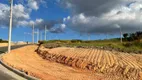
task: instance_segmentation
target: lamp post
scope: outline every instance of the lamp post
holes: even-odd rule
[[[120,42],[122,43],[123,42],[122,37],[122,31],[120,26],[120,38],[121,36]]]
[[[40,39],[42,42],[42,31],[40,31]]]
[[[120,33],[120,42],[122,43],[123,42],[122,35],[122,30],[120,25],[116,24],[115,25],[118,29],[119,27]]]
[[[90,33],[88,33],[88,42],[90,39]]]
[[[34,45],[34,32],[35,34],[34,29],[34,22],[33,24],[32,28],[33,26],[32,33],[32,42]]]
[[[45,24],[45,36],[44,37],[46,42],[46,33],[47,29]]]
[[[24,42],[26,42],[26,34],[28,33],[24,32]]]
[[[9,35],[8,40],[8,53],[10,53],[11,49],[11,39],[12,27],[12,19],[13,7],[13,0],[10,0],[10,20],[9,29],[9,33],[8,37]]]
[[[38,45],[39,37],[39,30],[38,28],[36,33],[37,35],[37,43]]]

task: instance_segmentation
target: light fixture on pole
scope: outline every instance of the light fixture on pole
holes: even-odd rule
[[[10,0],[10,20],[9,29],[9,33],[8,37],[9,35],[8,40],[8,53],[10,53],[11,49],[11,39],[12,27],[12,19],[13,7],[13,0]]]

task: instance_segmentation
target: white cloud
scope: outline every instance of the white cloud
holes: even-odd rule
[[[21,5],[20,3],[18,4],[14,4],[13,9],[13,27],[19,27],[24,26],[22,27],[27,26],[32,26],[32,24],[35,24],[35,28],[39,28],[39,29],[43,30],[44,26],[46,25],[48,29],[51,29],[53,27],[55,26],[53,25],[60,24],[64,21],[60,20],[46,21],[40,18],[35,20],[32,20],[30,16],[30,15],[32,11],[32,10],[36,10],[39,9],[40,4],[45,4],[47,3],[43,0],[26,0],[28,1],[21,0],[23,1]],[[8,27],[9,25],[9,21],[10,9],[9,11],[10,7],[10,6],[6,4],[0,3],[0,27]],[[59,28],[58,28],[60,32],[67,26],[63,24],[59,26],[61,27]],[[70,18],[69,16],[68,19]],[[29,4],[26,4],[27,3]]]
[[[36,21],[34,22],[38,23],[42,23],[43,21],[43,19],[36,19]]]
[[[61,28],[63,29],[67,26],[65,24],[61,24]]]
[[[63,18],[63,22],[67,21],[66,20],[66,18]]]
[[[123,0],[117,0],[111,1],[113,0],[107,0],[106,4],[104,0],[84,0],[73,1],[75,0],[69,0],[64,2],[71,3],[69,4],[74,6],[72,7],[71,8],[72,12],[72,16],[68,21],[66,17],[66,25],[70,27],[72,29],[79,32],[86,33],[115,33],[120,32],[115,24],[119,25],[122,29],[122,31],[127,32],[134,32],[140,30],[142,30],[142,3],[141,1],[137,1],[133,2],[132,0],[127,1]],[[95,9],[94,7],[95,5]],[[111,4],[113,5],[110,5]]]
[[[29,13],[26,12],[26,9],[23,5],[19,4],[15,4],[13,8],[13,17],[18,18],[30,19]]]
[[[28,0],[28,5],[31,9],[38,10],[39,8],[39,6],[36,0]]]
[[[18,24],[16,25],[20,26],[24,26],[29,25],[29,22],[25,21],[18,21]]]
[[[67,22],[65,21],[70,20],[71,17],[69,15],[67,18],[63,18],[63,22]]]
[[[68,16],[67,19],[68,20],[72,17]]]
[[[28,11],[29,10],[22,5],[20,4],[15,4],[13,7],[13,25],[14,27],[19,26],[25,26],[29,23],[26,21],[30,19],[30,13],[26,11]],[[0,3],[0,9],[1,7],[0,12],[0,25],[5,27],[9,26],[9,17],[10,13],[9,15],[10,11],[9,9],[11,8],[6,4],[4,4]]]
[[[129,7],[134,10],[140,10],[142,8],[142,4],[137,2],[135,2],[135,3],[130,5]]]
[[[13,7],[13,27],[17,27],[24,26],[22,27],[26,26],[30,26],[34,23],[36,25],[40,27],[44,25],[45,24],[47,23],[42,19],[37,19],[34,21],[32,20],[30,16],[31,16],[31,12],[34,10],[37,10],[41,7],[39,7],[42,3],[42,7],[43,5],[47,5],[46,4],[45,0],[19,0],[21,1],[16,1]],[[6,4],[2,3],[0,3],[0,27],[8,27],[9,25],[9,20],[10,10],[10,6]],[[49,22],[48,25],[49,23],[48,28],[50,25],[50,27],[57,22],[53,23],[55,22],[53,20],[51,24]]]
[[[41,27],[38,25],[40,25],[45,21],[42,19],[36,19],[35,21],[31,20],[29,21],[28,25],[31,26],[34,24],[35,27]]]
[[[31,27],[34,23],[35,25],[35,22],[31,20],[30,22],[29,20],[29,24]]]
[[[55,28],[57,27],[53,28],[52,27],[49,31],[53,33],[63,33],[66,27],[66,25],[64,24],[59,24],[59,27]]]

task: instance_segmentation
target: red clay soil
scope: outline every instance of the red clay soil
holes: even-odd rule
[[[28,46],[14,50],[12,50],[12,52],[8,54],[5,54],[2,58],[3,61],[9,65],[15,68],[25,72],[29,75],[34,76],[43,80],[105,80],[103,76],[101,74],[97,74],[94,72],[83,70],[81,70],[70,67],[57,63],[42,59],[36,52],[34,52],[37,47],[38,46],[33,45],[32,46]]]
[[[110,51],[98,49],[92,49],[76,48],[72,48],[62,47],[50,49],[44,48],[46,47],[41,46],[37,51],[38,53],[43,59],[51,61],[55,61],[55,62],[70,66],[81,69],[87,69],[91,71],[93,71],[99,73],[104,73],[102,74],[106,77],[105,78],[104,80],[140,80],[142,68],[142,55],[140,54],[135,54],[131,53],[131,54],[119,52],[114,51]]]

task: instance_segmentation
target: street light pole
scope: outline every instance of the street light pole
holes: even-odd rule
[[[42,31],[40,31],[40,39],[42,42]]]
[[[11,49],[11,39],[12,27],[12,19],[13,7],[13,0],[10,0],[10,20],[9,29],[9,33],[8,37],[9,35],[8,39],[9,37],[8,42],[8,53],[10,53]]]
[[[32,42],[34,45],[34,22],[33,24],[32,35]]]
[[[122,37],[122,31],[120,26],[120,38],[121,36],[120,42],[122,43],[123,42]]]
[[[37,43],[38,45],[39,37],[39,29],[37,29]]]
[[[47,32],[46,24],[45,26],[45,42],[46,40],[46,30]]]
[[[88,42],[90,39],[90,33],[88,33]]]

